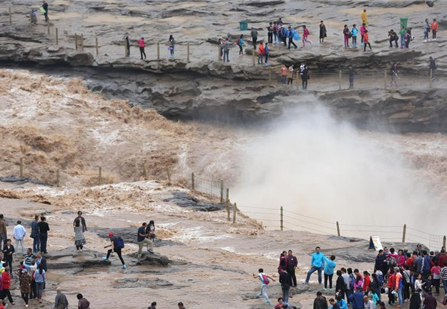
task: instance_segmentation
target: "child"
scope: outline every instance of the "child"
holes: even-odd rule
[[[312,43],[308,38],[310,34],[309,30],[307,29],[305,25],[303,25],[303,47],[305,47],[305,44],[306,42],[312,45]]]
[[[261,291],[259,295],[258,293],[258,297],[264,297],[267,304],[271,305],[271,303],[267,293],[267,287],[270,282],[270,280],[274,282],[275,280],[271,277],[264,273],[264,271],[261,267],[258,271],[258,276],[257,276],[253,274],[253,277],[259,279],[261,283]]]

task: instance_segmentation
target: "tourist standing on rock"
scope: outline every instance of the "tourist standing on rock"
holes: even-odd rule
[[[293,38],[294,40],[295,30],[293,29],[289,26],[288,31],[288,49],[292,48],[291,47],[292,44],[296,50],[297,49],[297,45],[294,43]]]
[[[283,251],[280,255],[279,260],[278,273],[280,274],[282,269],[283,270],[286,271],[287,269],[287,251]]]
[[[30,287],[31,279],[28,273],[28,269],[24,269],[20,272],[19,277],[19,284],[21,296],[25,303],[25,306],[27,309],[28,305],[30,291]]]
[[[36,25],[37,23],[37,11],[34,9],[32,9],[30,17],[31,19],[31,24]]]
[[[322,19],[320,22],[319,28],[320,26],[320,30],[319,37],[320,43],[324,43],[324,40],[327,36],[327,30],[325,25]]]
[[[408,28],[405,35],[405,45],[407,49],[409,48],[410,44],[410,43],[412,40],[412,32],[411,34],[412,28]]]
[[[44,13],[45,21],[47,22],[49,21],[48,14],[48,5],[46,1],[44,0],[41,7],[44,11]]]
[[[275,21],[273,28],[274,44],[275,45],[276,45],[278,41],[278,37],[280,26],[280,24],[276,22]]]
[[[126,48],[126,57],[130,57],[130,36],[128,32],[127,32],[124,37]],[[79,211],[78,214],[79,216]],[[82,215],[82,212],[81,213]]]
[[[290,250],[288,251],[287,260],[287,271],[291,278],[292,284],[295,288],[297,285],[297,281],[295,272],[298,265],[298,261],[296,257],[293,254],[292,250]],[[292,69],[293,71],[293,66]]]
[[[11,239],[8,239],[7,242],[6,246],[4,247],[2,251],[3,253],[3,258],[5,262],[5,265],[9,267],[10,272],[12,275],[12,268],[13,256],[15,252],[15,249],[11,242]]]
[[[369,37],[368,30],[365,30],[363,37],[364,49],[364,53],[366,50],[366,48],[368,45],[371,51],[372,49],[371,45],[369,41]]]
[[[147,231],[148,237],[150,241],[149,246],[149,253],[153,254],[154,253],[153,248],[154,242],[156,237],[155,228],[155,224],[153,220],[150,220],[148,225],[147,227]]]
[[[62,292],[60,287],[58,287],[56,291],[57,291],[57,295],[56,293],[54,308],[57,309],[67,309],[69,305],[69,303],[67,297]]]
[[[141,60],[143,60],[143,56],[145,60],[146,58],[145,48],[146,44],[144,38],[145,37],[141,37],[141,39],[135,41],[138,43],[140,51]]]
[[[243,50],[244,41],[243,40],[243,35],[241,34],[239,39],[238,40],[237,44],[239,47],[239,54],[240,56],[244,55]]]
[[[434,58],[430,56],[429,59],[429,65],[430,75],[433,82],[435,79],[435,74],[437,67],[436,62]],[[442,250],[440,256],[438,259],[438,264],[439,266],[441,259],[442,254],[443,256]]]
[[[267,304],[271,305],[271,303],[267,293],[267,288],[270,282],[270,280],[274,282],[275,280],[271,277],[264,273],[264,271],[261,267],[258,271],[258,276],[257,276],[253,274],[253,277],[259,279],[261,283],[261,291],[258,295],[257,297],[264,297]]]
[[[349,48],[349,40],[352,35],[348,27],[349,26],[345,24],[343,29],[344,41],[344,48]]]
[[[316,295],[317,296],[314,301],[313,305],[313,309],[328,309],[328,304],[326,298],[323,296],[321,291],[318,291]]]
[[[324,254],[320,252],[320,247],[316,247],[315,251],[312,255],[311,262],[311,269],[308,271],[305,283],[308,284],[311,276],[315,271],[318,271],[318,281],[321,286],[322,282],[322,274],[324,259],[325,258]]]
[[[78,218],[76,218],[74,223],[75,243],[77,253],[81,253],[83,249],[83,247],[86,243],[83,230],[84,230],[84,226],[82,225],[81,224],[81,220]]]
[[[257,55],[258,53],[258,65],[261,64],[263,64],[263,60],[264,54],[265,52],[264,47],[262,42],[260,42],[259,45]]]
[[[39,221],[38,222],[39,217],[36,215],[34,218],[34,219],[31,224],[31,237],[33,240],[33,252],[38,253],[36,252],[40,252],[40,234],[38,225]]]
[[[307,89],[307,87],[309,76],[309,72],[306,64],[304,62],[300,67],[300,74],[302,81],[302,87],[303,89]]]
[[[269,52],[270,52],[268,44],[269,43],[265,43],[264,50],[265,59],[264,63],[265,65],[269,65],[268,61],[269,57]]]
[[[273,24],[271,21],[268,27],[267,26],[268,36],[268,43],[272,44],[273,42]]]
[[[82,211],[78,211],[77,215],[79,215],[74,219],[73,223],[73,227],[75,227],[76,223],[77,220],[81,222],[80,223],[82,227],[82,232],[86,232],[87,231],[87,227],[85,218],[81,215],[83,214]]]
[[[257,48],[257,43],[258,33],[256,29],[252,28],[251,31],[251,35],[253,46],[253,47],[254,52]]]
[[[367,13],[366,9],[364,9],[361,14],[361,20],[363,24],[368,25],[368,22]]]
[[[82,297],[84,296],[80,293],[76,296],[78,300],[78,309],[89,309],[90,307],[90,303],[86,298]]]
[[[170,57],[173,58],[174,58],[175,46],[175,41],[173,35],[171,35],[169,36],[170,48],[169,46],[170,53]]]
[[[15,304],[12,297],[10,292],[11,280],[10,274],[9,267],[6,267],[4,272],[2,273],[1,278],[3,291],[2,292],[2,299],[6,297],[7,297],[11,305],[15,305]]]
[[[353,89],[354,88],[354,84],[355,72],[352,66],[349,66],[348,70],[349,84],[349,89]]]
[[[433,19],[433,21],[431,25],[432,36],[432,40],[436,41],[437,40],[438,24],[437,20],[435,19]]]
[[[283,41],[284,46],[287,46],[287,36],[288,38],[287,33],[288,31],[286,27],[283,24],[281,31],[282,43]]]
[[[400,37],[400,41],[401,49],[405,48],[406,46],[405,41],[405,37],[407,30],[402,26],[401,25],[401,30],[399,31]]]
[[[289,71],[288,79],[287,81],[287,85],[291,85],[292,88],[293,86],[293,82],[294,72],[295,70],[292,64],[288,69]]]
[[[281,283],[282,295],[283,298],[285,303],[288,304],[290,288],[292,285],[292,281],[290,276],[285,270],[281,269],[280,268],[279,281]]]
[[[361,45],[364,46],[364,36],[365,32],[367,29],[366,25],[364,22],[360,28],[361,40]]]
[[[21,225],[21,221],[19,220],[14,228],[13,233],[13,237],[15,240],[15,246],[17,249],[18,251],[19,247],[19,243],[21,245],[21,249],[20,253],[23,255],[25,252],[24,243],[24,239],[26,235],[26,231],[22,224]]]
[[[286,86],[288,70],[285,64],[281,67],[281,82],[282,86]]]
[[[431,29],[428,18],[426,18],[424,22],[423,29],[424,27],[424,42],[428,42],[429,38],[430,29]]]
[[[308,38],[310,34],[310,33],[306,26],[304,24],[303,26],[303,47],[305,47],[305,44],[306,42],[310,44],[311,46],[312,44],[312,43]]]
[[[138,250],[137,256],[140,257],[141,257],[142,253],[142,250],[144,246],[145,244],[147,248],[147,252],[149,252],[149,246],[151,245],[151,241],[148,238],[149,235],[147,229],[147,223],[145,222],[143,222],[141,227],[138,229],[137,234],[137,240],[139,249]]]
[[[108,263],[111,253],[115,252],[118,256],[122,264],[122,268],[126,270],[127,267],[122,257],[122,255],[121,251],[124,247],[124,241],[119,237],[113,235],[115,234],[111,232],[108,234],[111,244],[104,247],[105,248],[111,247],[112,248],[108,250],[107,254],[108,255],[102,259]]]
[[[393,47],[393,42],[395,43],[395,47],[397,48],[399,47],[398,45],[398,41],[399,39],[397,33],[392,29],[391,29],[388,34],[389,38],[389,41],[390,47]]]
[[[7,226],[5,221],[4,218],[3,214],[0,214],[0,249],[2,250],[5,245],[6,245],[7,237]]]
[[[333,255],[332,254],[329,260],[325,255],[324,258],[324,289],[322,290],[326,290],[328,285],[328,280],[329,282],[329,289],[332,290],[332,287],[334,270],[337,264],[334,261],[336,257]]]
[[[36,296],[39,302],[41,303],[43,300],[42,296],[45,283],[46,280],[45,275],[46,273],[44,269],[43,268],[43,264],[39,265],[37,271],[34,272],[34,278],[36,285]]]
[[[357,38],[359,30],[356,28],[356,24],[353,24],[353,25],[350,32],[351,32],[352,42],[352,46],[353,48],[357,48]]]
[[[47,248],[48,232],[50,229],[45,217],[43,216],[42,215],[41,220],[38,224],[40,240],[40,247],[42,253],[47,254]]]
[[[152,302],[150,306],[149,305],[148,309],[156,309],[157,303],[156,302]]]

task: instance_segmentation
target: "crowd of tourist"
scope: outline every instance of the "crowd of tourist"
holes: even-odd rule
[[[445,246],[438,252],[428,252],[419,245],[411,253],[407,248],[399,249],[385,247],[379,251],[374,263],[369,271],[342,267],[335,272],[337,265],[334,254],[328,257],[320,251],[320,247],[316,247],[311,259],[311,267],[307,273],[304,284],[308,284],[313,273],[317,271],[319,285],[323,285],[323,274],[324,276],[324,285],[314,301],[314,309],[346,309],[350,306],[354,309],[373,309],[378,308],[385,309],[387,305],[401,308],[405,303],[409,303],[409,309],[437,309],[438,298],[441,294],[440,289],[442,284],[444,292],[443,305],[447,305],[447,255]],[[279,299],[275,309],[288,308],[293,308],[289,301],[291,297],[291,289],[297,286],[296,270],[298,266],[298,261],[291,250],[280,253],[278,271],[283,296]],[[275,279],[264,273],[263,269],[259,269],[258,277],[261,283],[261,292],[257,297],[264,297],[266,303],[271,304],[267,291],[268,284]],[[323,293],[332,295],[328,302]],[[335,273],[337,277],[334,285],[333,278]]]

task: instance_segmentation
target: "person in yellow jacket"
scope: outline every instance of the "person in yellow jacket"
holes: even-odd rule
[[[361,19],[363,24],[364,23],[366,25],[368,25],[368,21],[366,9],[364,9],[361,14]]]

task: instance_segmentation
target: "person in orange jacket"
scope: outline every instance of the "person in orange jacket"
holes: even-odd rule
[[[281,82],[283,86],[286,86],[287,76],[289,71],[286,66],[287,65],[283,65],[281,68]]]
[[[371,51],[371,48],[372,50],[371,45],[369,42],[369,37],[368,30],[365,30],[363,37],[364,49],[365,52],[366,50],[367,44],[369,47]]]
[[[265,50],[262,42],[259,43],[258,52],[258,64],[263,64],[263,58],[265,54]]]
[[[433,21],[431,25],[432,36],[432,40],[436,41],[437,40],[436,35],[438,31],[438,23],[435,18],[434,20],[433,18]]]

